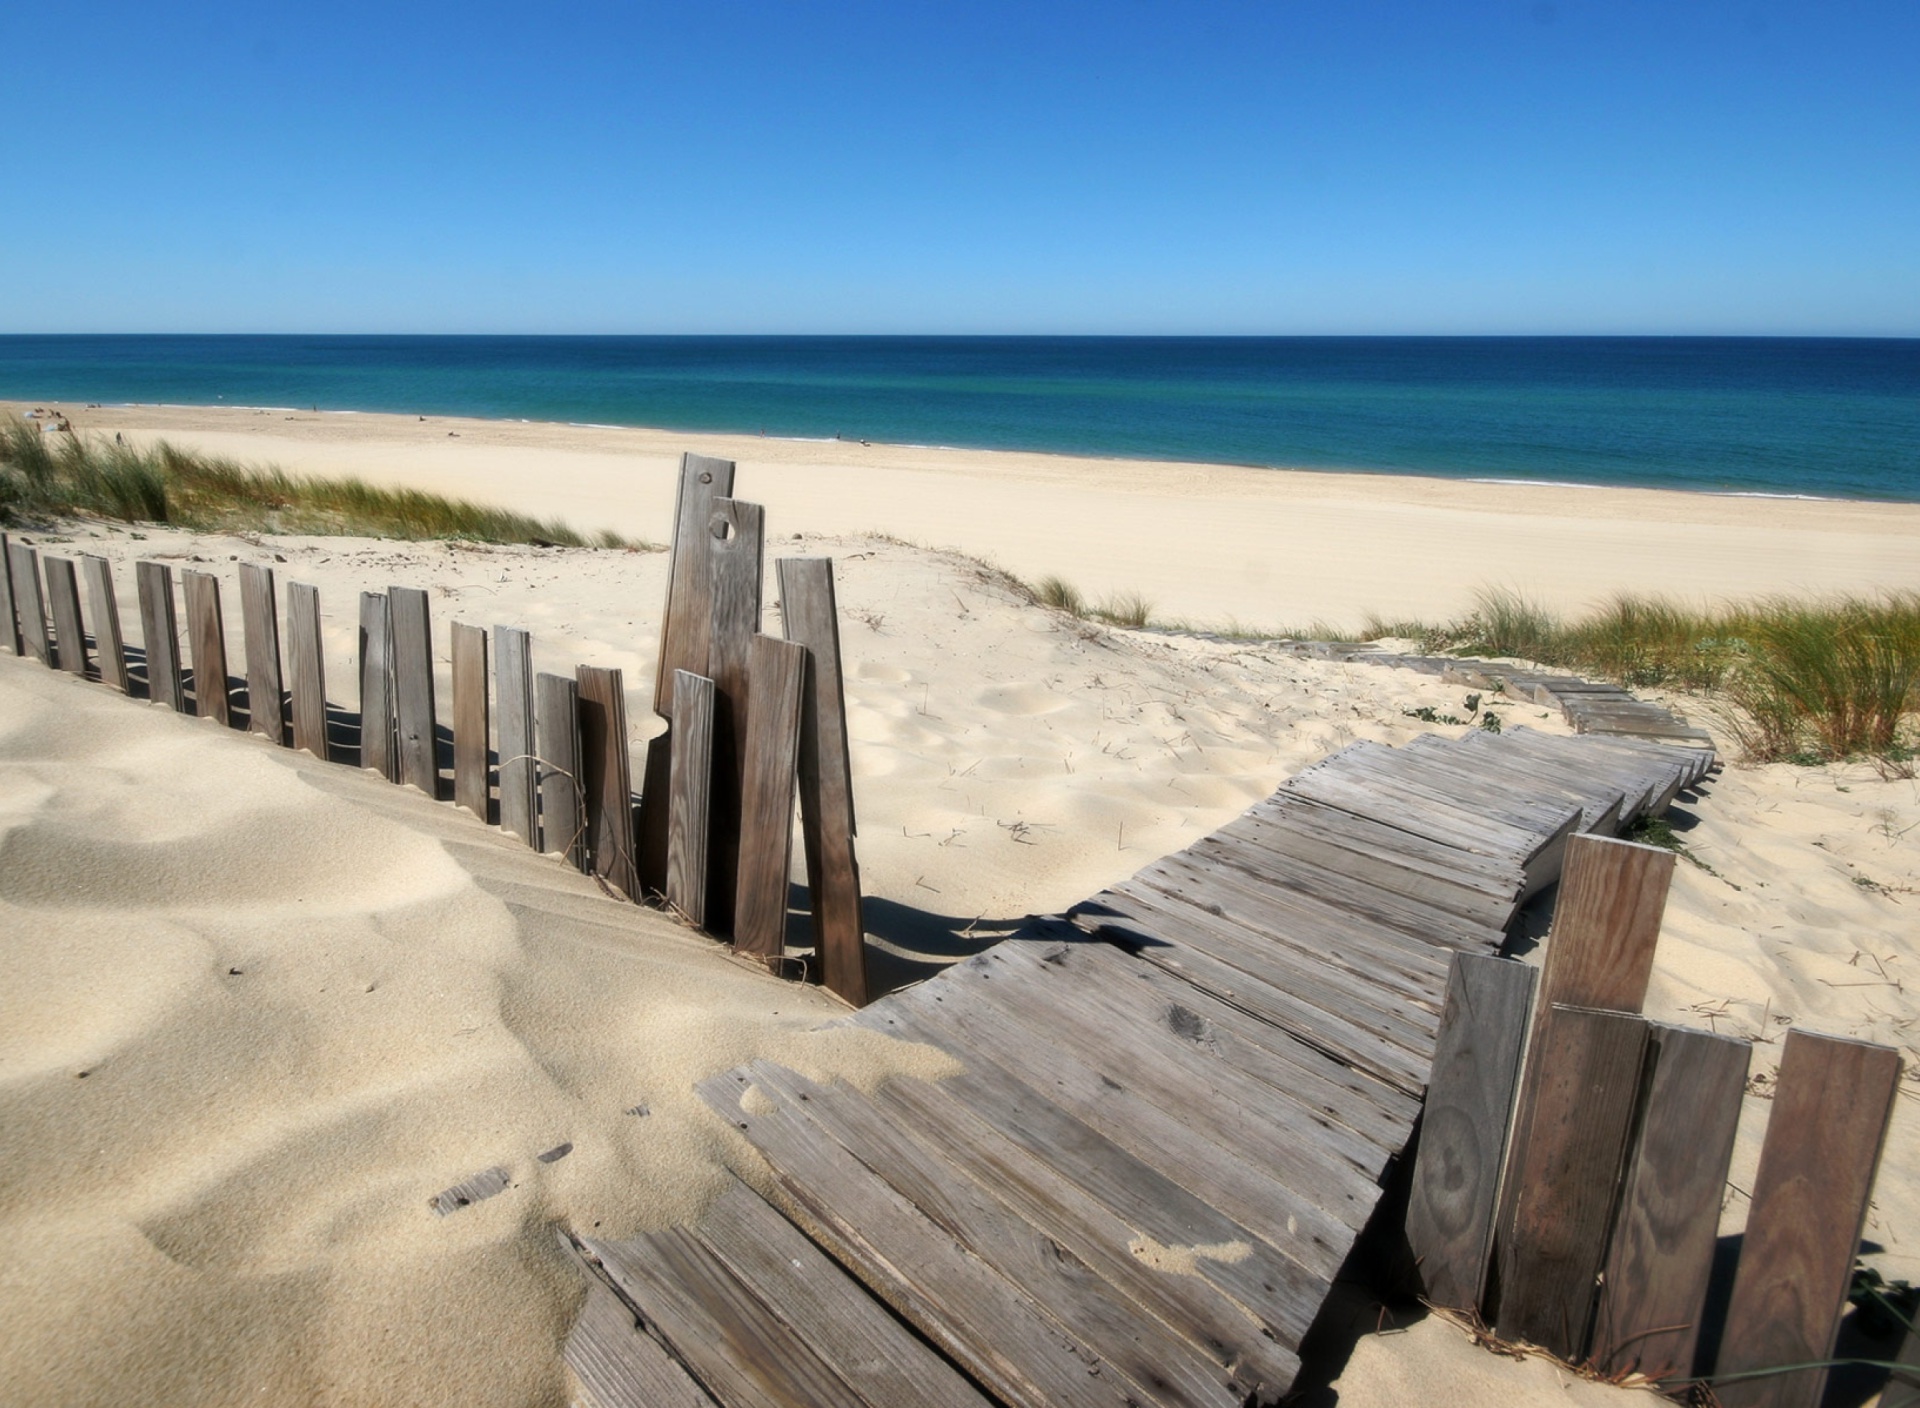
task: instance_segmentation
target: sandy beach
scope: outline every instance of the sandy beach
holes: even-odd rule
[[[0,655],[0,1214],[0,1403],[255,1402],[565,1404],[570,1388],[558,1354],[581,1292],[551,1243],[556,1222],[612,1236],[691,1218],[729,1169],[757,1181],[756,1156],[692,1096],[693,1082],[758,1054],[847,1081],[941,1072],[927,1049],[816,1029],[845,1009],[815,988],[773,979],[662,915],[614,902],[583,877],[419,793],[127,699]],[[1033,606],[984,562],[1030,579],[1058,573],[1090,596],[1137,590],[1163,619],[1282,627],[1457,614],[1491,584],[1573,611],[1624,589],[1711,600],[1775,593],[1920,589],[1920,507],[1495,484],[430,418],[233,409],[63,406],[78,431],[447,492],[663,543],[682,450],[736,459],[739,495],[767,506],[768,556],[832,556],[838,580],[867,924],[886,978],[911,981],[1033,914],[1064,907],[1218,827],[1299,769],[1360,738],[1395,744],[1437,729],[1414,710],[1457,711],[1462,691],[1401,670],[1299,659],[1258,642],[1110,629]],[[1903,986],[1920,960],[1920,785],[1862,764],[1741,766],[1730,767],[1674,817],[1695,862],[1678,865],[1647,1014],[1756,1039],[1762,1075],[1789,1025],[1915,1048],[1920,1006]],[[635,747],[661,727],[648,708],[667,560],[656,552],[209,535],[88,522],[23,533],[48,551],[106,555],[131,638],[134,560],[196,565],[232,581],[235,560],[262,560],[321,591],[331,695],[352,705],[356,594],[397,584],[431,586],[435,619],[531,629],[537,669],[623,668]],[[1594,1402],[1621,1392],[1485,1353],[1436,1318],[1360,1344],[1338,1388],[1341,1404]],[[1902,1093],[1866,1234],[1887,1277],[1920,1278],[1920,1121]],[[1766,1107],[1762,1081],[1743,1125],[1722,1232],[1739,1230]],[[511,1190],[444,1219],[427,1207],[439,1190],[495,1164],[511,1170]],[[1557,712],[1501,702],[1508,721],[1565,733]],[[1699,699],[1671,703],[1714,728]]]

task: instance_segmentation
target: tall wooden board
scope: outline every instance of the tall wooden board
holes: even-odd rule
[[[42,665],[51,666],[53,662],[39,571],[38,554],[33,547],[19,543],[9,543],[7,550],[7,566],[20,637],[25,647],[22,653],[31,653]]]
[[[760,634],[751,641],[750,663],[753,709],[745,752],[741,835],[734,933],[736,951],[775,961],[784,949],[803,686],[808,656],[807,647]]]
[[[1636,1013],[1642,1009],[1676,855],[1670,850],[1609,838],[1581,835],[1570,840],[1546,950],[1541,983],[1541,1001],[1546,1011],[1554,1004]]]
[[[1421,1125],[1406,1224],[1407,1236],[1426,1298],[1435,1305],[1478,1313],[1491,1247],[1496,1200],[1537,973],[1531,966],[1490,956],[1456,952],[1453,959]]]
[[[672,752],[671,715],[668,729],[648,739],[644,756],[636,841],[638,878],[644,894],[665,896],[669,862]]]
[[[136,571],[149,699],[153,702],[163,703],[177,712],[185,712],[185,698],[181,675],[171,570],[162,563],[137,562]]]
[[[286,605],[294,747],[311,752],[322,760],[329,758],[326,688],[318,587],[305,583],[288,583]]]
[[[1772,1367],[1825,1361],[1832,1353],[1876,1169],[1900,1075],[1900,1056],[1894,1048],[1793,1030],[1785,1038],[1780,1069],[1715,1371],[1717,1377]],[[1811,1408],[1822,1400],[1826,1370],[1805,1370],[1713,1385],[1724,1408]]]
[[[714,694],[711,680],[683,670],[676,673],[670,729],[670,769],[667,808],[669,845],[663,892],[667,902],[698,928],[704,925],[707,889]]]
[[[361,741],[360,766],[373,770],[389,781],[397,781],[399,763],[394,700],[391,602],[384,592],[362,592],[360,600],[359,648]]]
[[[1595,1322],[1593,1358],[1612,1373],[1642,1372],[1655,1379],[1691,1375],[1751,1050],[1748,1042],[1699,1030],[1655,1024],[1650,1027],[1647,1086],[1610,1245]]]
[[[391,615],[399,757],[399,780],[437,799],[439,795],[439,772],[436,731],[437,726],[429,602],[426,590],[395,586],[388,591]]]
[[[487,632],[484,628],[455,621],[451,629],[452,683],[454,723],[454,803],[472,812],[484,822],[490,820],[490,724]]]
[[[188,569],[184,571],[182,579],[183,595],[187,612],[197,714],[225,725],[230,724],[230,707],[223,617],[218,579],[211,574]]]
[[[764,514],[760,506],[731,499],[717,499],[710,520],[708,550],[711,573],[711,614],[707,646],[708,673],[716,688],[709,863],[708,929],[716,934],[731,935],[739,873],[745,757],[751,706],[750,648],[759,628],[762,598],[762,549]]]
[[[244,645],[246,658],[249,730],[280,744],[285,742],[287,725],[278,622],[277,597],[273,568],[259,563],[243,562],[239,566]]]
[[[0,644],[17,655],[26,654],[26,649],[20,631],[11,582],[11,545],[6,534],[0,531]]]
[[[578,692],[575,679],[543,673],[535,678],[536,733],[539,758],[538,789],[539,793],[541,850],[546,853],[563,853],[574,865],[582,865],[585,852],[582,811]]]
[[[855,1006],[864,1005],[868,995],[859,875],[854,843],[856,828],[832,560],[824,558],[785,558],[777,561],[782,616],[786,638],[808,647],[809,661],[803,695],[798,764],[798,780],[803,842],[810,893],[818,975],[825,985]]]
[[[669,567],[669,580],[656,678],[654,712],[670,719],[674,671],[684,669],[701,676],[708,675],[708,641],[712,612],[711,523],[717,502],[731,497],[735,472],[733,462],[687,453],[682,456]]]
[[[87,583],[88,598],[94,621],[95,648],[102,680],[125,694],[132,691],[127,667],[111,564],[105,558],[95,555],[85,555],[82,561]]]
[[[530,846],[538,846],[533,681],[530,634],[524,630],[497,625],[494,632],[498,710],[500,826]]]
[[[84,678],[87,664],[86,638],[82,621],[76,571],[72,560],[49,556],[44,561],[47,592],[54,625],[57,665],[62,670]]]
[[[639,897],[635,866],[632,788],[623,679],[621,670],[581,665],[576,672],[579,707],[581,788],[585,803],[586,842],[591,870],[625,895]]]

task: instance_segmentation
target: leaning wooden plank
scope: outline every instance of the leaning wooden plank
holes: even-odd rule
[[[711,582],[707,672],[715,687],[714,753],[707,928],[716,934],[732,935],[739,873],[744,778],[751,704],[750,651],[761,617],[763,511],[759,505],[721,498],[714,503],[708,547]]]
[[[441,790],[437,745],[437,719],[429,599],[426,590],[394,586],[390,590],[399,766],[399,780],[437,799]]]
[[[537,812],[533,680],[530,634],[524,630],[499,625],[494,628],[495,688],[498,701],[499,761],[499,819],[501,827],[530,846],[537,846]]]
[[[1509,1124],[1537,974],[1532,967],[1507,959],[1456,953],[1429,1081],[1406,1222],[1406,1234],[1425,1298],[1435,1305],[1478,1313],[1484,1290]]]
[[[666,901],[698,928],[704,925],[707,891],[710,799],[714,705],[712,680],[680,670],[674,683],[670,740],[669,803],[665,809],[668,820],[668,854],[664,888]]]
[[[42,665],[51,667],[53,660],[36,549],[25,544],[9,543],[7,550],[7,566],[20,636],[26,648],[22,653],[31,653]]]
[[[360,602],[359,650],[361,735],[360,766],[375,771],[390,781],[398,781],[398,752],[394,706],[391,602],[385,593],[363,591]]]
[[[125,693],[131,691],[111,564],[103,557],[87,554],[83,559],[89,603],[94,621],[95,648],[102,681]]]
[[[14,600],[11,577],[11,545],[6,534],[0,531],[0,644],[17,655],[25,654],[27,648],[23,642]]]
[[[270,566],[245,561],[239,566],[248,695],[249,729],[278,744],[284,742],[287,731],[274,573]]]
[[[807,649],[801,645],[761,634],[752,640],[750,659],[752,714],[744,759],[740,845],[734,929],[735,951],[775,961],[783,951],[787,915],[795,784]]]
[[[162,564],[139,561],[136,569],[149,699],[183,713],[186,707],[180,664],[171,570]]]
[[[47,592],[53,618],[58,669],[85,677],[87,661],[86,638],[82,622],[77,577],[74,565],[70,559],[47,557],[44,562]]]
[[[293,746],[326,760],[329,756],[326,688],[318,587],[301,583],[288,583],[286,604],[291,699],[293,722]]]
[[[1827,1375],[1820,1367],[1749,1378],[1734,1377],[1782,1366],[1820,1363],[1831,1357],[1901,1069],[1900,1055],[1894,1048],[1792,1030],[1787,1035],[1712,1385],[1724,1408],[1810,1408],[1820,1402]]]
[[[699,676],[709,676],[709,637],[712,613],[712,526],[717,503],[731,497],[735,470],[733,462],[687,453],[682,456],[668,571],[668,593],[662,620],[662,636],[657,668],[654,709],[661,717],[670,718],[675,670],[684,669]]]
[[[564,854],[572,864],[583,865],[585,853],[581,784],[578,691],[575,679],[543,673],[535,678],[536,737],[539,760],[538,784],[542,852]]]
[[[1658,1379],[1692,1375],[1702,1311],[1705,1306],[1721,1208],[1749,1064],[1750,1043],[1700,1030],[1656,1024],[1651,1027],[1648,1057],[1650,1076],[1602,1281],[1592,1354],[1603,1371],[1614,1374],[1640,1373]]]
[[[231,723],[224,627],[218,579],[211,574],[186,569],[182,577],[183,595],[187,612],[197,714],[225,725]]]
[[[579,1266],[587,1286],[586,1298],[564,1344],[563,1358],[589,1400],[585,1408],[632,1408],[633,1404],[654,1408],[714,1408],[714,1402],[680,1365],[641,1325],[637,1316],[604,1279],[604,1270],[590,1262],[562,1232],[558,1237],[564,1253]]]
[[[1610,838],[1580,836],[1571,840],[1546,948],[1541,985],[1541,1003],[1638,1013],[1644,1001],[1676,857],[1673,851]]]
[[[1530,1341],[1572,1362],[1585,1357],[1597,1287],[1640,1080],[1648,1023],[1635,1015],[1556,1006],[1528,1060],[1534,1099],[1531,1124],[1515,1139],[1507,1174],[1514,1188],[1514,1220],[1500,1247],[1500,1285],[1497,1329],[1503,1338]]]
[[[454,728],[454,797],[456,805],[467,809],[483,821],[491,821],[490,754],[491,750],[487,632],[485,628],[455,621],[451,629],[451,651]]]
[[[577,669],[581,751],[581,787],[585,805],[585,838],[591,870],[629,898],[638,898],[631,774],[623,677],[620,670],[581,665]]]
[[[786,637],[805,646],[810,654],[802,710],[798,775],[803,844],[810,894],[818,976],[827,987],[855,1006],[865,1005],[868,993],[859,875],[854,843],[856,831],[836,601],[831,558],[786,558],[777,561],[782,616]]]
[[[664,897],[667,884],[669,860],[672,757],[673,742],[670,721],[668,728],[648,740],[642,764],[641,793],[636,824],[636,868],[642,893]]]

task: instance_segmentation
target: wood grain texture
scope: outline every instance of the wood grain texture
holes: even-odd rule
[[[824,558],[785,558],[776,562],[785,637],[807,647],[809,657],[802,703],[798,780],[803,842],[810,895],[818,978],[831,990],[857,1007],[869,1000],[858,863],[854,843],[856,829],[832,560]]]
[[[1699,1030],[1656,1024],[1650,1028],[1647,1091],[1630,1152],[1595,1321],[1593,1357],[1606,1373],[1641,1372],[1658,1379],[1695,1373],[1694,1359],[1751,1052],[1749,1043]]]
[[[53,620],[57,667],[84,679],[87,665],[86,637],[82,620],[77,576],[74,563],[69,559],[49,556],[44,561],[47,594]]]
[[[429,598],[426,590],[395,586],[390,591],[399,767],[399,780],[437,799],[441,793],[436,733],[437,721]]]
[[[543,673],[535,678],[535,706],[541,846],[542,852],[564,854],[571,863],[584,868],[585,846],[581,779],[578,686],[573,678]]]
[[[590,870],[629,898],[639,898],[635,853],[634,813],[623,676],[621,670],[581,665],[576,672],[579,707],[581,782],[585,806],[585,839]]]
[[[9,575],[19,634],[24,647],[23,654],[30,654],[44,666],[52,667],[53,659],[40,576],[37,551],[27,544],[8,543],[6,567]]]
[[[499,741],[499,819],[501,827],[530,846],[537,846],[538,802],[535,755],[533,681],[530,634],[524,630],[499,625],[493,628]]]
[[[183,572],[182,583],[193,669],[196,714],[226,725],[231,722],[223,611],[221,607],[219,581],[214,575],[189,569]]]
[[[124,693],[131,693],[131,683],[127,665],[112,568],[108,559],[95,555],[87,555],[82,558],[89,604],[94,624],[95,647],[101,680]]]
[[[759,628],[762,606],[763,512],[759,505],[717,498],[709,523],[710,602],[707,671],[715,686],[715,712],[707,928],[716,935],[731,936],[739,877],[745,758],[751,710],[750,648]]]
[[[707,885],[714,698],[712,680],[680,670],[674,686],[670,738],[670,766],[668,788],[668,854],[664,892],[667,902],[696,927],[704,927]]]
[[[244,644],[246,658],[249,729],[279,744],[285,741],[287,723],[278,624],[277,596],[273,568],[258,563],[244,562],[239,565]]]
[[[487,629],[455,621],[451,628],[452,683],[453,703],[454,801],[485,822],[491,820],[489,672]]]
[[[1509,1177],[1515,1189],[1515,1219],[1501,1247],[1501,1288],[1497,1327],[1503,1338],[1528,1340],[1569,1360],[1579,1360],[1586,1352],[1601,1267],[1640,1083],[1648,1023],[1633,1015],[1557,1006],[1528,1064],[1538,1070],[1532,1123],[1509,1157]]]
[[[804,681],[809,651],[802,645],[760,634],[752,639],[750,657],[753,710],[745,753],[742,810],[734,932],[735,951],[775,961],[783,952],[787,913],[795,788]]]
[[[302,583],[288,583],[286,596],[287,634],[294,747],[311,752],[323,760],[329,757],[326,685],[320,605],[317,587]]]
[[[21,636],[12,587],[11,544],[7,535],[0,531],[0,645],[18,655],[26,654],[26,648]]]
[[[1542,1006],[1554,1004],[1633,1013],[1641,1012],[1650,976],[1666,898],[1677,856],[1669,850],[1609,838],[1579,836],[1570,841],[1546,948],[1541,985]]]
[[[1715,1372],[1720,1375],[1827,1360],[1832,1353],[1875,1174],[1901,1072],[1900,1055],[1894,1048],[1791,1030],[1786,1038]],[[1724,1408],[1812,1408],[1821,1401],[1827,1371],[1811,1369],[1714,1385]]]
[[[1478,1312],[1484,1289],[1500,1180],[1537,973],[1528,965],[1489,956],[1461,953],[1454,955],[1422,1120],[1406,1225],[1408,1243],[1416,1261],[1425,1297],[1435,1305]]]
[[[563,1357],[588,1399],[587,1408],[714,1408],[714,1402],[694,1381],[683,1366],[641,1326],[639,1318],[602,1277],[603,1273],[577,1252],[563,1233],[559,1239],[567,1254],[580,1266],[587,1284],[587,1296],[565,1342]]]
[[[653,708],[662,718],[670,718],[674,671],[684,669],[699,676],[709,676],[708,644],[712,615],[711,523],[717,501],[731,497],[735,472],[734,463],[688,453],[682,457],[670,551],[668,591],[663,618]]]
[[[166,705],[177,712],[185,712],[185,698],[181,672],[171,570],[162,563],[140,562],[135,564],[149,700]]]
[[[382,592],[362,592],[360,600],[359,646],[361,743],[360,764],[390,781],[398,781],[398,754],[394,698],[391,611],[389,598]]]

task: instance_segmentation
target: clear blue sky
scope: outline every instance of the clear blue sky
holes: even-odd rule
[[[1690,332],[1920,335],[1920,4],[1670,0],[1362,0],[800,3],[184,3],[72,0],[13,18],[0,104],[0,331],[1003,332]]]

